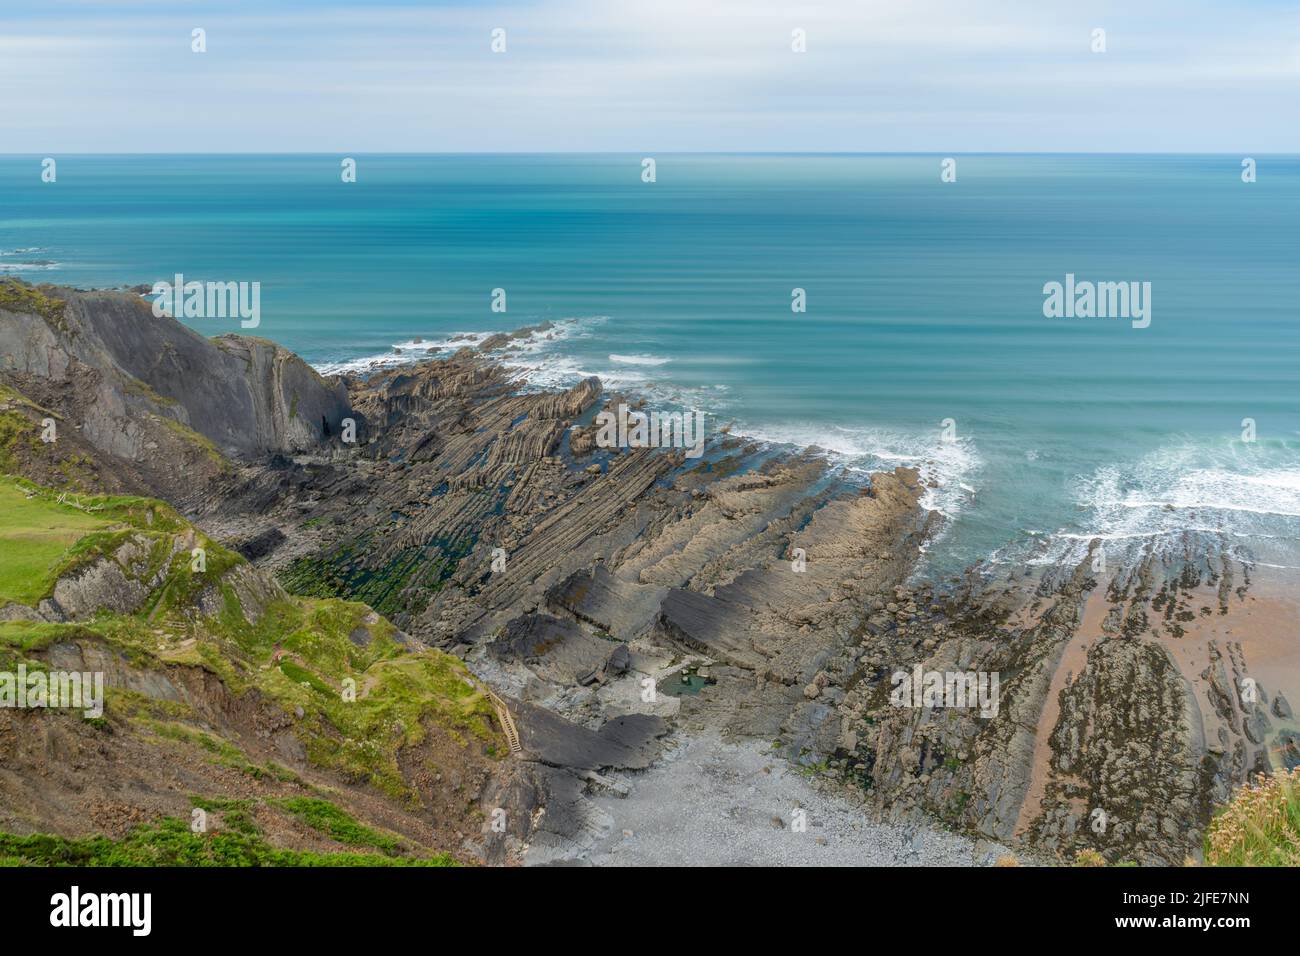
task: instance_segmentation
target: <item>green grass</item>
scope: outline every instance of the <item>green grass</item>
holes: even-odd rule
[[[256,690],[290,713],[303,712],[295,727],[312,763],[338,772],[347,781],[369,783],[390,796],[418,806],[418,795],[406,784],[397,759],[401,749],[421,742],[431,722],[466,747],[479,746],[490,756],[506,754],[491,702],[468,678],[459,660],[430,648],[410,650],[396,640],[394,627],[362,605],[334,600],[289,599],[275,602],[255,624],[247,622],[234,595],[228,595],[229,606],[218,618],[204,620],[195,640],[183,649],[163,645],[146,615],[102,615],[92,621],[62,624],[22,621],[0,622],[0,663],[15,665],[58,641],[103,642],[142,669],[176,664],[198,666],[217,674],[235,695]],[[277,775],[272,769],[255,765],[236,746],[190,724],[191,714],[128,694],[109,693],[105,713],[124,717],[156,739],[188,745],[204,752],[210,760],[257,777]],[[363,625],[371,634],[370,644],[360,648],[348,634]],[[349,677],[356,687],[356,700],[348,701],[340,691]],[[270,665],[277,647],[297,658]]]
[[[22,480],[0,478],[0,596],[31,603],[49,592],[57,578],[132,542],[138,552],[131,572],[154,588],[135,614],[104,613],[72,625],[24,621],[0,622],[0,664],[32,659],[56,640],[105,643],[137,668],[160,671],[170,666],[200,667],[216,675],[234,697],[254,691],[293,716],[295,733],[313,764],[335,771],[348,782],[366,783],[414,807],[421,798],[406,782],[397,756],[420,743],[432,725],[465,748],[476,747],[489,756],[507,753],[490,702],[455,657],[401,640],[396,628],[363,604],[329,598],[273,597],[256,614],[244,607],[236,571],[248,562],[200,534],[163,503],[141,498],[71,497],[81,508],[58,503],[54,494]],[[211,760],[260,778],[289,772],[253,764],[238,746],[197,726],[193,714],[163,712],[124,694],[109,694],[105,718],[141,732],[158,745],[194,747]],[[197,540],[208,552],[205,572],[191,571],[190,546]],[[216,612],[198,613],[196,601],[201,593],[217,594]],[[349,635],[364,627],[370,640],[354,642]]]
[[[1300,768],[1292,770],[1279,770],[1269,776],[1260,775],[1255,785],[1243,787],[1213,821],[1208,829],[1205,842],[1205,863],[1211,866],[1300,866]]]
[[[20,483],[0,480],[0,604],[14,602],[32,605],[48,593],[61,560],[70,548],[89,533],[109,526],[111,519],[61,504],[48,495],[29,494]]]
[[[258,835],[260,831],[253,817],[253,801],[245,799],[215,798],[205,798],[195,795],[191,799],[192,805],[207,812],[215,812],[220,814],[220,830],[240,833],[252,836]]]
[[[191,604],[197,593],[243,559],[190,528],[172,508],[159,501],[131,496],[60,494],[21,479],[0,475],[0,605],[13,601],[31,606],[50,595],[57,580],[115,551],[130,540],[143,545],[150,551],[146,575],[151,577],[167,569],[165,585],[151,596],[148,607],[151,616]],[[190,572],[190,542],[181,546],[175,538],[179,532],[192,532],[194,544],[205,548],[207,567],[203,573]]]
[[[37,412],[44,416],[51,417],[61,420],[62,416],[32,401],[20,392],[4,383],[0,383],[0,402],[20,405]]]
[[[38,315],[52,323],[61,330],[65,329],[65,301],[45,293],[42,288],[32,287],[13,279],[0,280],[0,310],[8,311],[16,314],[29,314]]]
[[[181,723],[144,719],[144,723],[156,735],[161,738],[194,746],[207,752],[217,763],[241,769],[250,764],[242,750],[223,739]]]
[[[314,673],[290,661],[282,661],[279,666],[282,673],[291,680],[301,685],[305,685],[323,694],[335,694],[334,690]]]
[[[16,452],[20,447],[26,446],[30,452],[35,451],[40,445],[39,430],[35,424],[21,414],[13,411],[2,411],[0,415],[0,472],[16,472],[19,468],[20,459]]]
[[[245,819],[232,829],[200,834],[191,833],[188,821],[168,816],[155,825],[136,828],[120,842],[101,836],[73,839],[43,834],[23,836],[0,832],[0,863],[7,865],[106,867],[113,866],[255,867],[456,866],[454,860],[446,853],[427,858],[395,858],[376,853],[316,853],[274,848]]]
[[[343,844],[356,847],[372,847],[390,856],[396,854],[401,842],[395,837],[374,830],[359,823],[345,811],[326,800],[302,797],[278,801],[277,805],[286,810],[303,823]]]

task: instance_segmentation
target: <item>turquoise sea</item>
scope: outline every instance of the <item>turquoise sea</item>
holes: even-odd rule
[[[588,373],[661,402],[699,407],[756,439],[821,446],[850,473],[901,463],[919,463],[939,484],[928,499],[950,519],[930,553],[946,569],[991,557],[1004,562],[1059,561],[1099,533],[1111,551],[1181,546],[1187,531],[1213,536],[1263,564],[1300,567],[1300,156],[1258,156],[1258,181],[1243,183],[1240,155],[958,155],[956,182],[941,183],[938,155],[658,155],[655,183],[643,183],[640,155],[357,155],[358,182],[342,183],[339,156],[60,156],[56,183],[42,183],[40,156],[0,156],[0,273],[83,287],[128,286],[172,278],[261,282],[262,334],[328,371],[406,361],[463,333],[485,333],[551,320],[558,324],[510,359],[537,385],[565,385]],[[1126,319],[1043,317],[1043,285],[1069,275],[1096,282],[1151,282],[1151,325],[1139,330]],[[239,330],[232,320],[193,320],[206,335]],[[506,289],[506,313],[490,311],[494,288]],[[794,288],[806,289],[807,312],[790,310]],[[1243,441],[1243,419],[1254,419],[1257,440]],[[945,418],[956,441],[941,441]]]

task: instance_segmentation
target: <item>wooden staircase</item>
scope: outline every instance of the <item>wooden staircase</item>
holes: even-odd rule
[[[485,684],[484,688],[496,711],[511,752],[516,757],[522,755],[523,750],[516,725],[504,701],[489,688]]]

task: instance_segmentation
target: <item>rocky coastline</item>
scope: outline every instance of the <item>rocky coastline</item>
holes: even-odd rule
[[[274,343],[231,335],[210,341],[170,320],[156,320],[136,297],[10,283],[0,298],[0,375],[10,412],[36,422],[45,410],[65,424],[57,453],[27,445],[9,450],[10,470],[47,485],[151,495],[171,502],[203,533],[241,555],[258,582],[293,595],[365,602],[409,640],[452,656],[505,703],[519,728],[520,755],[489,771],[480,768],[474,800],[485,822],[464,844],[485,862],[752,862],[915,863],[1068,862],[1087,848],[1113,862],[1174,863],[1197,859],[1213,810],[1254,773],[1292,759],[1294,673],[1269,653],[1295,618],[1254,593],[1255,569],[1198,541],[1178,562],[1153,558],[1099,575],[1090,563],[1001,577],[984,567],[941,582],[916,573],[922,549],[938,528],[916,471],[903,467],[849,484],[814,450],[782,450],[715,432],[699,460],[662,448],[600,448],[594,439],[596,414],[637,397],[607,393],[594,377],[565,390],[527,390],[497,358],[528,330],[371,375],[324,378]],[[963,706],[899,706],[894,674],[998,674],[996,713]],[[89,598],[85,581],[31,615],[50,621],[74,619],[78,599],[91,611],[122,590],[102,580]],[[719,832],[740,829],[753,860],[739,861]]]

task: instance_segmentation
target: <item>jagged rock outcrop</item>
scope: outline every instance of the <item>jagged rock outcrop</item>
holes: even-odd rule
[[[943,595],[905,589],[867,622],[858,673],[839,707],[846,730],[837,762],[847,775],[868,778],[876,810],[896,820],[933,815],[996,840],[1016,840],[1069,861],[1082,849],[1101,851],[1107,860],[1177,863],[1200,854],[1204,831],[1214,809],[1253,774],[1287,761],[1285,734],[1270,726],[1270,708],[1278,697],[1245,664],[1288,632],[1285,619],[1270,619],[1243,588],[1222,589],[1223,582],[1246,578],[1233,559],[1210,552],[1187,562],[1150,559],[1107,575],[1092,572],[1090,560],[1027,577],[1021,571],[1009,584],[980,573]],[[927,707],[891,700],[892,674],[919,666],[926,673],[997,673],[1001,679],[995,715],[942,703]]]
[[[223,453],[246,457],[317,449],[339,433],[341,420],[351,413],[346,387],[338,380],[326,381],[296,355],[267,340],[230,334],[211,340],[168,316],[155,317],[150,304],[133,293],[87,292],[53,286],[34,288],[8,278],[0,292],[0,371],[31,398],[33,390],[57,401],[62,395],[68,408],[54,408],[101,452],[135,462],[157,454],[162,425],[175,424],[204,437]]]
[[[1176,862],[1196,853],[1209,815],[1248,775],[1298,751],[1290,701],[1267,661],[1289,647],[1276,625],[1241,620],[1253,601],[1250,567],[1189,544],[1182,563],[1144,561],[1098,576],[1087,562],[1001,578],[982,569],[943,585],[915,577],[919,554],[939,519],[921,507],[922,484],[910,469],[874,474],[864,487],[844,481],[816,452],[782,453],[715,432],[697,461],[668,449],[598,448],[591,421],[607,397],[595,378],[554,392],[524,389],[489,355],[519,337],[503,336],[446,358],[348,380],[345,403],[366,426],[356,447],[321,444],[307,454],[244,463],[219,476],[219,490],[199,507],[204,525],[278,577],[294,593],[364,599],[417,639],[452,651],[512,702],[525,747],[519,778],[501,786],[498,799],[511,808],[504,844],[519,852],[531,842],[540,860],[564,860],[602,820],[588,799],[608,767],[640,767],[653,760],[668,728],[762,739],[838,786],[853,787],[876,815],[910,823],[938,817],[955,828],[1067,858],[1082,848],[1101,850],[1107,859]],[[296,374],[265,342],[225,339],[209,344],[259,387],[255,431],[290,445],[311,438],[282,414]],[[895,673],[998,674],[997,704],[988,714],[969,707],[901,706],[890,698]],[[23,352],[38,367],[44,346]]]

